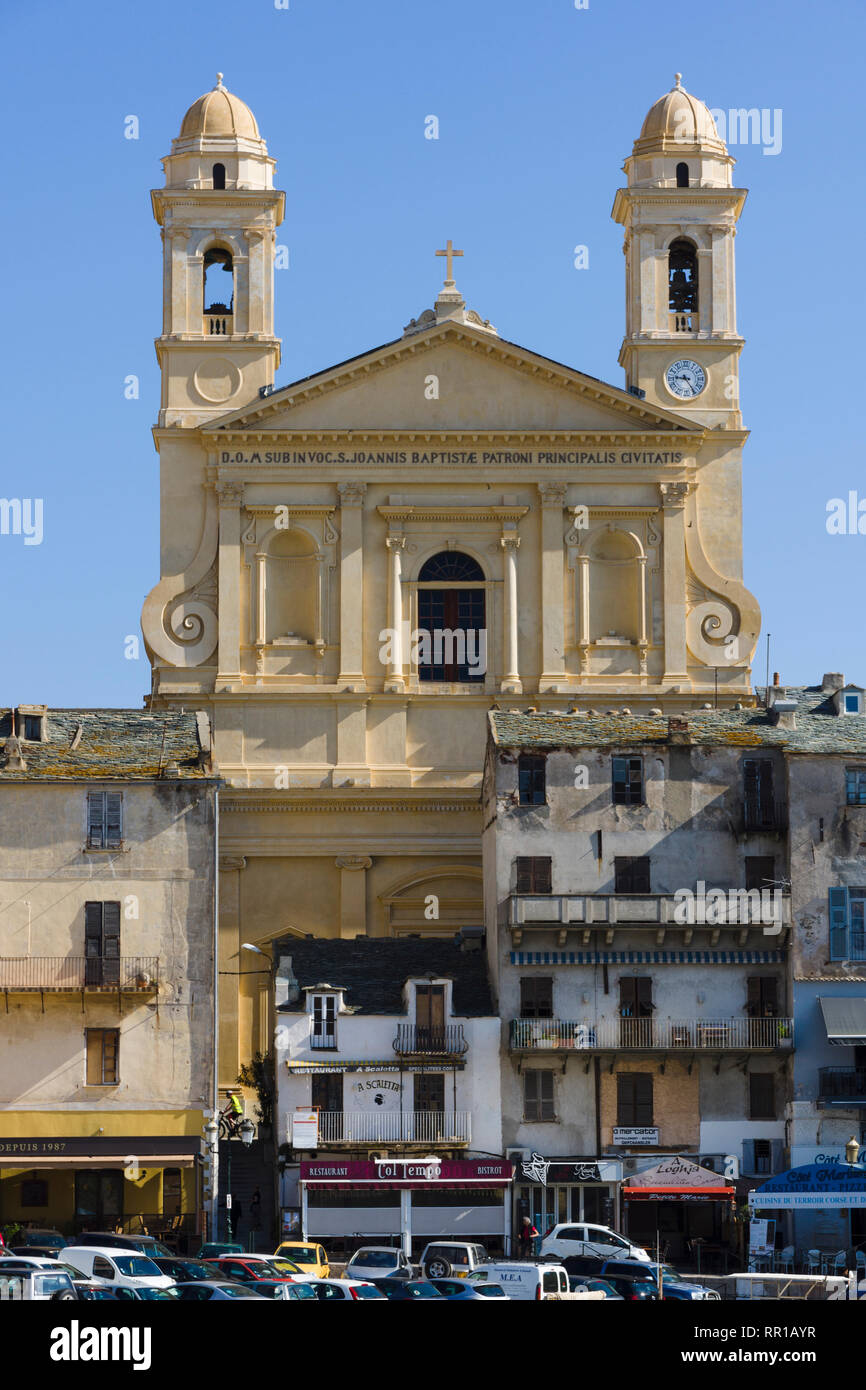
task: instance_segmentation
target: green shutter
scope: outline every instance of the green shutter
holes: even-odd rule
[[[843,887],[834,887],[829,889],[830,955],[831,960],[843,960],[848,958],[849,898],[848,888]]]

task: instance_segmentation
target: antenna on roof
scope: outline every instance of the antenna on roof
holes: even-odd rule
[[[765,709],[769,704],[769,684],[770,662],[770,649],[771,633],[767,632],[766,662],[765,697]]]

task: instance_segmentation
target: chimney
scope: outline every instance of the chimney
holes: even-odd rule
[[[777,688],[780,684],[780,675],[778,672],[774,672],[773,679],[773,685]]]
[[[689,727],[688,718],[672,716],[668,718],[668,738],[669,742],[683,744],[688,742],[689,736]]]
[[[843,673],[836,673],[831,672],[823,674],[821,686],[823,692],[831,692],[841,689],[845,684],[845,679]]]
[[[796,729],[796,720],[797,700],[783,697],[774,699],[768,711],[768,717],[773,725],[786,729]]]
[[[16,735],[12,734],[7,740],[5,746],[5,764],[6,770],[25,771],[28,767],[23,755],[20,740]]]

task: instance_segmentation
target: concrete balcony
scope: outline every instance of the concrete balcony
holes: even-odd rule
[[[393,1049],[399,1056],[437,1056],[444,1057],[461,1056],[467,1052],[468,1046],[462,1025],[455,1024],[432,1027],[404,1024],[399,1024],[397,1031],[397,1035],[393,1042]]]
[[[396,1144],[451,1147],[468,1145],[471,1141],[471,1116],[469,1112],[446,1111],[392,1112],[376,1110],[351,1112],[319,1111],[319,1147],[332,1146],[376,1146]]]
[[[590,1053],[613,1052],[668,1052],[709,1054],[790,1051],[793,1047],[793,1020],[789,1018],[747,1018],[708,1019],[604,1018],[600,1020],[518,1019],[511,1020],[509,1045],[512,1053],[529,1054],[581,1051]]]
[[[777,941],[784,937],[792,921],[790,894],[781,892],[760,894],[757,890],[725,889],[725,904],[713,913],[710,901],[703,906],[698,898],[688,916],[697,920],[677,920],[684,918],[683,903],[671,894],[590,894],[510,895],[505,906],[506,923],[516,945],[520,944],[524,932],[556,931],[560,945],[565,945],[570,935],[588,944],[595,933],[602,933],[608,944],[613,941],[617,930],[654,931],[656,944],[661,944],[670,930],[682,934],[676,938],[688,946],[696,932],[709,933],[711,945],[723,937],[744,942],[750,932],[763,935],[766,928],[782,930],[767,933]],[[716,915],[724,920],[700,920],[708,915]]]
[[[234,331],[233,313],[225,310],[215,308],[205,312],[203,316],[203,335],[208,336],[230,336]]]
[[[90,992],[154,994],[158,992],[158,957],[143,957],[28,956],[0,958],[0,991],[7,993]]]

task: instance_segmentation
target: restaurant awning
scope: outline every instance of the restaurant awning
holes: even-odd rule
[[[866,1046],[866,997],[818,997],[828,1040],[831,1044],[845,1046]]]
[[[858,1164],[838,1163],[820,1163],[800,1166],[775,1175],[748,1195],[750,1209],[830,1209],[866,1207],[866,1168]]]
[[[445,1066],[462,1070],[465,1066],[465,1059],[449,1058],[446,1064],[441,1058],[424,1061],[396,1061],[393,1057],[382,1060],[369,1059],[307,1060],[287,1060],[285,1064],[288,1071],[294,1074],[321,1074],[335,1072],[390,1073],[428,1071],[442,1071]]]
[[[132,1155],[103,1155],[78,1154],[74,1155],[37,1156],[33,1157],[17,1156],[7,1157],[0,1155],[0,1169],[25,1170],[45,1170],[63,1168],[108,1169],[126,1169],[133,1161]],[[141,1155],[135,1160],[141,1170],[163,1167],[190,1168],[195,1165],[195,1158],[189,1154]]]

